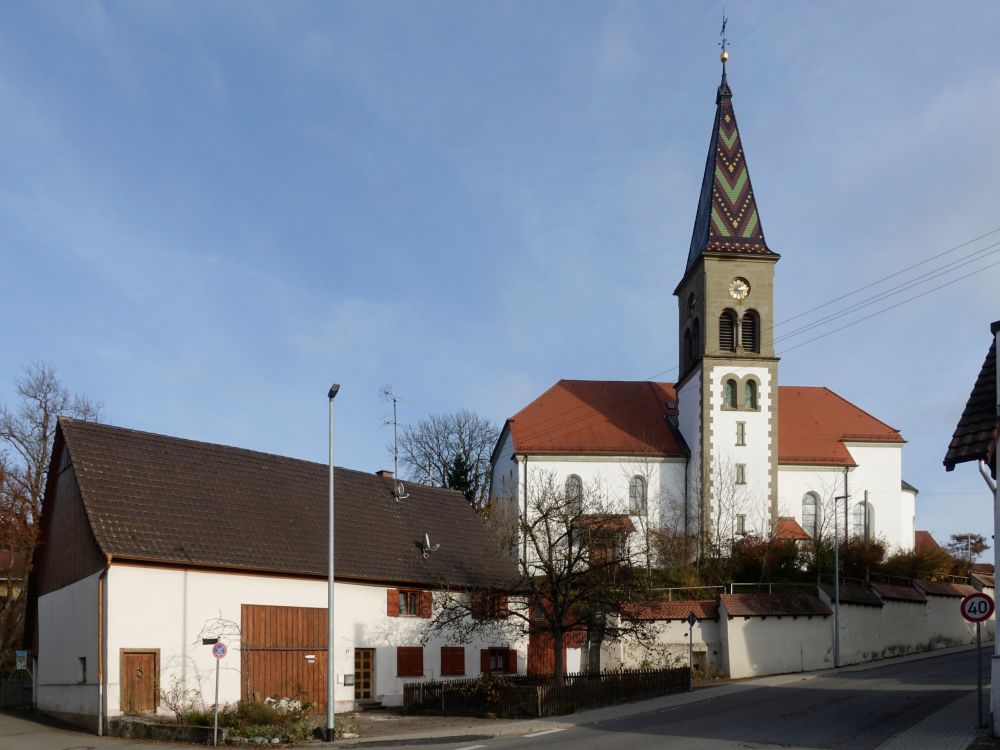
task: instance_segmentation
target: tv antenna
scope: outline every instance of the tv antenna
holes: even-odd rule
[[[393,425],[393,461],[394,495],[397,502],[408,497],[403,484],[398,478],[398,401],[404,401],[411,403],[394,392],[391,383],[383,385],[379,392],[383,401],[391,401],[393,409],[392,418],[384,420],[384,425]]]

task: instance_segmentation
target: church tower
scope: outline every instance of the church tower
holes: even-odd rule
[[[780,256],[768,247],[763,233],[726,76],[727,51],[722,52],[723,75],[717,93],[717,107],[690,248],[682,278],[674,292],[679,304],[679,370],[677,386],[679,426],[690,448],[687,508],[688,530],[710,548],[724,547],[745,533],[768,535],[777,517],[778,403],[778,363],[773,344],[773,284],[775,265]]]

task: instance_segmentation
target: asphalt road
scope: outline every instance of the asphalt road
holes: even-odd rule
[[[778,686],[758,686],[724,694],[708,688],[702,700],[682,706],[643,711],[640,704],[621,708],[622,716],[587,725],[478,740],[428,739],[401,743],[379,742],[377,747],[432,747],[453,750],[588,750],[602,748],[626,748],[630,750],[700,750],[736,748],[831,748],[849,750],[874,750],[889,739],[965,696],[975,687],[975,653],[968,651],[858,671],[831,673],[790,681]],[[11,714],[0,714],[0,750],[64,750],[149,748],[151,744],[96,737],[46,726]],[[928,738],[928,744],[918,741],[913,747],[939,747]],[[967,703],[975,721],[975,704]]]

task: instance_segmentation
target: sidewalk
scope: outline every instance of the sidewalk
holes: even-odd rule
[[[837,673],[864,671],[895,664],[939,657],[975,649],[969,646],[961,646],[832,669],[729,681],[701,686],[690,692],[584,711],[565,716],[518,720],[436,716],[402,716],[398,714],[358,714],[362,737],[333,743],[316,743],[311,747],[341,747],[349,745],[370,745],[437,740],[460,741],[478,741],[493,737],[588,725],[684,706],[763,687],[777,687]],[[974,687],[969,694],[958,699],[882,745],[878,750],[904,750],[908,748],[933,748],[937,750],[965,750],[978,737],[986,732],[977,728],[976,693]],[[988,686],[984,696],[985,705],[989,707]]]

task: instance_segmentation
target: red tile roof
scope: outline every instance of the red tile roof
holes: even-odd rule
[[[983,573],[975,571],[970,571],[970,578],[974,584],[977,580],[983,587],[995,588],[995,576],[991,573]]]
[[[970,585],[939,581],[931,581],[919,579],[914,581],[915,586],[921,590],[924,594],[930,595],[961,598],[979,591]]]
[[[888,600],[905,601],[919,603],[926,603],[926,598],[923,593],[914,587],[873,582],[869,586],[884,600]]]
[[[856,463],[845,445],[845,441],[897,443],[905,442],[899,432],[825,387],[780,386],[779,391],[779,464],[852,466]]]
[[[606,532],[623,531],[630,534],[636,530],[630,516],[626,514],[585,514],[580,516],[576,519],[579,526],[593,532]]]
[[[685,620],[692,611],[699,620],[717,620],[719,607],[718,602],[711,600],[683,600],[679,601],[664,601],[638,605],[629,619],[644,621],[660,621]]]
[[[786,517],[782,517],[777,520],[775,528],[774,538],[777,540],[811,540],[812,537],[802,528],[794,518]]]
[[[941,550],[940,546],[928,531],[920,530],[914,531],[914,551],[919,554]]]
[[[971,566],[970,571],[978,573],[985,573],[990,575],[994,574],[994,563],[976,563]]]
[[[667,423],[667,402],[677,402],[674,384],[645,381],[601,381],[561,380],[508,420],[517,452],[542,454],[564,454],[645,455],[661,457],[682,457],[685,452],[682,442]]]
[[[667,417],[674,413],[666,407],[667,402],[676,403],[675,384],[649,381],[601,381],[561,380],[508,420],[516,452],[549,455],[645,455],[661,457],[680,457],[686,455],[683,440],[669,424]],[[855,462],[843,442],[848,441],[905,443],[899,432],[826,388],[781,386],[779,390],[779,464],[852,466]]]
[[[865,586],[861,584],[842,583],[839,588],[839,598],[841,603],[854,605],[880,607],[884,606],[882,599]],[[834,602],[837,593],[834,588],[833,584],[821,583],[818,587]]]
[[[996,467],[993,454],[997,439],[1000,422],[996,414],[997,394],[996,369],[996,343],[995,334],[1000,324],[1000,320],[991,325],[992,342],[962,414],[957,424],[943,462],[947,470],[951,472],[958,463],[982,460],[989,462],[996,475]]]
[[[746,594],[724,594],[720,596],[722,606],[729,617],[774,616],[803,616],[820,615],[824,616],[832,614],[832,610],[816,596],[805,594],[780,594],[750,593]]]

